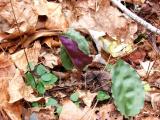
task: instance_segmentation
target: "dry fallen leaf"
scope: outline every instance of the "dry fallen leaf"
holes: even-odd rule
[[[92,120],[96,120],[95,112],[94,109],[89,108],[87,107],[82,110],[79,108],[72,102],[68,100],[63,103],[62,111],[59,117],[59,120],[81,120],[79,119],[86,120],[90,120],[88,119]]]
[[[60,47],[61,44],[60,41],[57,41],[55,40],[51,37],[46,37],[44,41],[44,42],[48,47],[52,48],[56,47]]]
[[[25,52],[24,51],[23,49],[11,55],[12,59],[15,63],[17,67],[21,70],[25,72],[27,71],[27,68],[28,62],[31,63],[34,65],[32,66],[37,65],[38,61],[38,58],[40,54],[41,45],[40,44],[37,40],[34,44],[35,45],[31,48],[25,49]],[[26,52],[27,57],[27,59],[26,59],[25,53]],[[29,59],[28,60],[28,61],[26,60]]]
[[[146,1],[144,0],[123,0],[123,1],[131,3],[142,4]]]
[[[14,76],[16,71],[16,69],[9,55],[4,55],[6,54],[2,53],[0,55],[0,88],[1,92],[0,99],[0,108],[4,111],[5,111],[7,115],[8,115],[11,120],[21,120],[21,113],[22,113],[21,109],[22,107],[19,102],[18,102],[14,104],[10,104],[8,103],[9,99],[9,96],[7,88],[8,88],[8,85],[10,81]]]
[[[31,4],[30,0],[29,1],[25,2],[27,1],[12,1],[12,6],[10,2],[9,2],[4,6],[0,10],[0,17],[4,19],[4,20],[8,22],[4,23],[9,26],[10,26],[10,29],[6,31],[2,31],[4,32],[13,33],[18,31],[17,28],[16,21],[17,19],[17,23],[19,23],[19,28],[21,32],[25,32],[31,29],[35,29],[34,28],[36,25],[38,17],[37,13],[36,15],[35,13],[32,8],[33,8],[32,4]],[[12,7],[13,5],[13,9],[12,11]],[[15,18],[14,16],[15,13]],[[14,11],[14,15],[13,13]],[[15,19],[16,16],[16,20]]]
[[[19,70],[17,68],[15,75],[11,81],[9,81],[9,85],[8,89],[9,97],[10,95],[9,103],[14,103],[18,101],[23,98],[27,101],[32,102],[34,102],[39,100],[43,97],[37,97],[32,94],[34,92],[32,88],[30,87],[32,86],[28,86],[25,84],[21,74]]]
[[[32,1],[34,2],[34,8],[36,12],[38,15],[42,15],[42,16],[46,15],[48,19],[47,20],[45,24],[45,27],[48,29],[54,29],[63,30],[68,27],[68,25],[64,15],[62,12],[62,8],[61,4],[53,2],[49,2],[46,0],[36,0]]]
[[[46,66],[50,68],[54,68],[54,66],[58,65],[59,58],[53,54],[52,53],[44,52],[43,53],[42,52],[40,56],[44,58],[44,61],[41,62]]]
[[[114,119],[119,120],[123,120],[123,116],[120,115],[116,110],[115,106],[112,104],[106,104],[108,105],[104,105],[100,108],[99,109],[99,113],[98,114],[101,120],[116,120]]]
[[[86,92],[81,90],[76,91],[78,92],[79,96],[79,98],[81,98],[85,104],[89,107],[91,107],[92,103],[94,99],[97,94],[98,93],[92,93],[89,91]]]
[[[86,11],[86,9],[81,9],[80,12],[82,13],[78,18],[78,20],[74,20],[70,26],[70,27],[84,29],[89,30],[102,31],[106,33],[110,36],[113,37],[117,37],[117,39],[118,39],[125,42],[126,43],[132,43],[133,38],[135,33],[136,33],[137,29],[137,25],[123,14],[116,8],[111,6],[109,6],[108,2],[110,1],[106,0],[103,0],[102,3],[99,4],[99,8],[98,11],[93,11],[89,10],[89,7]],[[80,9],[78,5],[77,6],[78,2],[75,7],[78,6],[77,9]],[[87,3],[90,0],[86,0]]]

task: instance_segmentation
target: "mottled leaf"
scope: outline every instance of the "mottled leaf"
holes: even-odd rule
[[[60,39],[64,47],[65,47],[68,54],[69,55],[72,62],[75,66],[77,69],[82,70],[83,70],[84,67],[92,62],[92,58],[83,53],[78,47],[78,44],[74,41],[64,36],[60,36]]]
[[[87,41],[84,36],[83,36],[78,32],[73,29],[68,29],[68,31],[64,33],[64,35],[73,40],[76,41],[80,50],[84,52],[83,53],[87,54],[88,56],[90,54],[89,47],[89,45]]]
[[[61,60],[63,65],[66,70],[72,70],[72,69],[74,66],[67,52],[66,53],[66,48],[65,50],[64,46],[61,46],[61,49],[60,54]]]
[[[112,70],[112,96],[114,99],[115,104],[117,107],[117,108],[121,113],[123,115],[126,117],[133,116],[137,115],[143,107],[144,103],[144,98],[145,94],[144,93],[144,89],[141,81],[139,76],[136,72],[130,65],[125,62],[121,60],[119,60],[115,65]]]

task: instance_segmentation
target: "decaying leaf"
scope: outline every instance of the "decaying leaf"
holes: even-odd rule
[[[17,68],[15,75],[9,82],[8,91],[10,99],[9,98],[9,103],[14,103],[22,99],[23,98],[27,101],[32,102],[40,100],[42,97],[36,97],[36,96],[32,94],[34,92],[32,88],[29,86],[28,86],[25,84],[21,74],[19,70]]]
[[[30,62],[34,65],[33,66],[37,64],[38,62],[38,58],[40,54],[40,52],[41,46],[39,42],[37,42],[39,41],[35,42],[33,47],[28,49],[25,49],[25,52],[24,51],[23,49],[18,52],[15,53],[11,55],[12,59],[15,63],[17,67],[21,70],[25,72],[27,71],[27,66],[29,61]],[[27,59],[26,59],[25,53],[26,52],[27,57]],[[29,59],[28,60],[28,61],[26,60]]]
[[[30,0],[28,1],[12,1],[12,5],[9,0],[9,2],[7,2],[7,3],[4,7],[0,9],[0,16],[6,21],[7,21],[6,25],[7,23],[10,27],[11,26],[9,30],[6,32],[11,33],[13,33],[19,31],[17,30],[16,19],[17,21],[18,25],[19,23],[19,28],[21,32],[25,32],[31,29],[35,29],[34,28],[36,25],[38,17],[37,13],[36,15],[35,13],[32,8],[33,8],[31,3]],[[15,21],[14,15],[15,13],[16,20]],[[12,11],[12,7],[13,5],[13,9]],[[7,31],[2,31],[5,32]]]
[[[0,99],[0,107],[3,111],[4,110],[11,120],[20,120],[21,118],[21,113],[22,113],[21,109],[22,107],[18,101],[16,104],[10,104],[8,103],[9,99],[9,97],[8,90],[7,90],[10,80],[14,77],[16,70],[16,69],[9,55],[4,55],[6,54],[2,53],[0,55],[0,84],[1,82],[0,87],[1,92]]]
[[[68,100],[63,103],[62,111],[60,115],[59,120],[78,120],[82,119],[83,120],[87,120],[91,119],[92,120],[96,120],[96,116],[95,115],[94,110],[87,107],[83,109],[83,110],[79,108],[72,102]]]
[[[62,12],[62,5],[58,3],[53,2],[49,2],[46,0],[36,0],[32,1],[34,2],[34,9],[35,9],[37,14],[42,16],[46,15],[48,19],[47,20],[45,24],[45,27],[49,29],[53,29],[64,30],[66,28],[67,28],[68,25],[64,15]]]
[[[89,107],[91,107],[92,103],[94,99],[97,94],[98,93],[92,93],[88,91],[87,92],[79,90],[77,91],[79,95],[79,98],[81,98],[85,104]]]
[[[79,8],[78,3],[77,3],[75,7],[78,6],[77,9],[80,9],[81,9],[80,14],[81,15],[78,20],[73,21],[71,25],[70,26],[74,28],[78,28],[87,29],[98,31],[102,31],[106,33],[110,36],[113,37],[117,37],[117,39],[119,39],[126,42],[126,41],[130,41],[133,40],[133,37],[136,31],[137,31],[137,27],[136,23],[133,22],[129,19],[125,17],[124,16],[117,8],[110,6],[109,6],[108,2],[110,1],[106,0],[102,0],[99,5],[99,9],[97,11],[93,11],[89,10],[89,7],[87,10],[82,8],[82,7]],[[86,0],[87,3],[90,0]]]
[[[112,104],[109,104],[105,105],[101,107],[100,107],[98,111],[99,111],[98,114],[100,119],[105,120],[116,120],[114,119],[119,120],[123,120],[123,116],[120,115],[116,110],[115,106]]]
[[[123,0],[123,1],[131,3],[142,4],[147,0]]]
[[[50,68],[54,68],[54,66],[58,65],[58,62],[59,58],[53,54],[51,53],[49,53],[43,52],[40,56],[44,58],[43,64],[48,67]]]

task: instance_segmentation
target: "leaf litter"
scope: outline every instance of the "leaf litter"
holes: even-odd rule
[[[159,116],[159,77],[159,36],[154,35],[143,28],[134,21],[129,18],[108,0],[61,0],[57,1],[49,0],[26,0],[22,1],[14,0],[9,1],[0,1],[0,46],[1,50],[0,57],[0,86],[1,92],[0,101],[0,117],[5,120],[7,119],[16,120],[27,119],[70,120],[114,120],[116,119],[121,120],[129,114],[136,120],[141,120],[160,119]],[[150,22],[159,27],[159,4],[156,0],[152,1],[148,0],[125,0],[122,2],[126,7]],[[138,109],[142,104],[135,108],[130,108],[132,101],[128,102],[131,97],[133,101],[137,96],[132,94],[140,88],[133,89],[130,83],[139,74],[142,83],[132,83],[138,85],[143,85],[145,91],[142,90],[141,93],[145,92],[145,102],[142,110]],[[132,77],[127,73],[130,69],[126,68],[122,65],[119,66],[120,70],[114,74],[119,76],[115,82],[115,76],[111,76],[111,72],[115,69],[114,64],[120,59],[126,61],[138,74],[133,73]],[[27,83],[25,74],[29,72],[30,84]],[[115,98],[122,100],[124,105],[115,100]],[[141,40],[141,33],[146,37]],[[130,114],[141,111],[135,115]],[[140,39],[137,44],[136,39]]]

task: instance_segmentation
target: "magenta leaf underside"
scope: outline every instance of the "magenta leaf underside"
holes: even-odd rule
[[[68,38],[64,36],[60,36],[60,39],[62,44],[65,48],[68,54],[69,55],[72,62],[75,66],[77,69],[82,70],[83,70],[84,67],[92,62],[92,57],[90,57],[82,52],[78,47],[78,45],[75,41]]]

